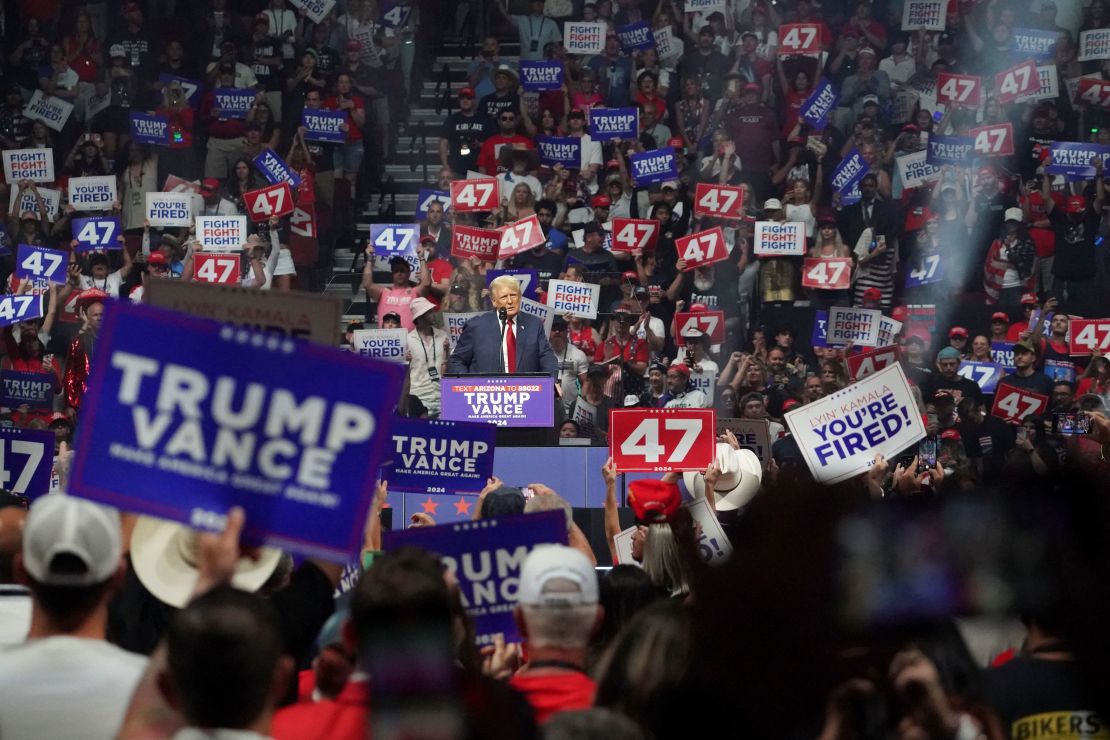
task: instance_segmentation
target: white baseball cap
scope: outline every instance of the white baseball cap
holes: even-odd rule
[[[778,210],[782,210],[783,206],[780,200],[776,198],[771,198],[766,200],[764,204],[764,211]]]
[[[74,587],[91,586],[105,582],[115,574],[120,566],[122,553],[120,520],[117,511],[86,500],[59,493],[43,496],[32,504],[24,527],[22,548],[24,568],[37,583],[52,586]]]
[[[1006,209],[1004,213],[1004,221],[1015,221],[1020,223],[1025,221],[1024,213],[1021,208],[1013,207],[1012,208]]]
[[[716,511],[731,511],[746,505],[758,491],[761,483],[762,469],[759,459],[750,449],[735,449],[726,443],[718,443],[716,450],[716,461],[721,473],[714,487]],[[702,473],[694,471],[683,472],[684,484],[691,495],[696,499],[705,496],[705,479]]]
[[[538,545],[529,554],[521,567],[518,601],[521,605],[538,606],[570,606],[596,604],[600,598],[597,577],[592,565],[583,553],[566,545]]]

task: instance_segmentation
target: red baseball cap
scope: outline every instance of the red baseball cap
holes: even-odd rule
[[[680,508],[681,502],[681,495],[677,484],[655,479],[642,479],[629,483],[628,503],[632,507],[637,520],[650,523],[666,523],[671,521]]]
[[[667,142],[667,146],[677,149],[684,149],[685,143],[683,139],[679,137],[671,137]]]
[[[148,255],[146,260],[148,265],[168,265],[168,259],[164,253],[160,251],[153,251]]]
[[[458,93],[458,97],[465,97],[472,98],[476,97],[474,89],[470,87],[463,87]]]
[[[895,306],[891,311],[891,318],[897,321],[904,322],[906,321],[908,314],[908,310],[906,306]]]
[[[959,326],[953,326],[949,332],[949,337],[961,336],[967,339],[968,335],[968,331],[965,327]]]
[[[625,271],[622,275],[622,279],[634,282],[639,282],[638,274],[633,271]]]
[[[959,431],[954,428],[949,428],[942,431],[939,435],[941,440],[952,440],[961,441],[961,436]]]
[[[1010,319],[1008,315],[1004,312],[996,312],[992,314],[991,319],[992,322],[997,321],[1001,321],[1006,323],[1010,323]]]
[[[592,197],[590,202],[591,208],[607,208],[611,206],[611,199],[607,194],[601,193]]]
[[[882,297],[881,291],[878,288],[872,287],[865,290],[862,296],[863,300],[875,301],[879,301]]]
[[[703,303],[697,302],[699,303],[692,303],[689,307],[689,313],[699,313],[708,311],[708,307]]]
[[[1081,213],[1085,211],[1087,206],[1086,199],[1083,195],[1072,195],[1066,199],[1064,211],[1068,213]]]
[[[1024,305],[1029,304],[1036,305],[1038,302],[1037,296],[1033,293],[1029,292],[1022,295],[1020,299],[1020,303]]]

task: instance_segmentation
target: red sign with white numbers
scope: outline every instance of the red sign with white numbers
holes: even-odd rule
[[[783,24],[778,28],[779,48],[779,54],[798,54],[817,53],[821,52],[820,39],[820,27],[816,24]]]
[[[706,183],[698,183],[695,190],[694,211],[695,215],[702,215],[731,220],[742,220],[745,214],[743,210],[744,196],[744,190],[738,187]]]
[[[266,221],[272,217],[280,217],[293,212],[294,204],[292,193],[288,182],[282,182],[277,184],[256,190],[243,193],[244,203],[251,221],[256,223]]]
[[[1069,323],[1069,343],[1071,355],[1082,356],[1089,355],[1093,352],[1103,354],[1110,351],[1110,319],[1071,319]]]
[[[542,243],[546,240],[536,214],[500,228],[501,238],[497,257],[501,259],[515,255],[528,250]]]
[[[980,105],[982,93],[982,81],[980,76],[962,75],[939,71],[937,81],[937,89],[936,96],[938,102],[975,108]]]
[[[895,345],[890,345],[847,356],[848,369],[854,381],[862,379],[889,366],[897,363],[899,358],[899,347]]]
[[[805,258],[803,267],[802,286],[813,289],[842,290],[849,288],[852,266],[852,258]]]
[[[1012,124],[1006,123],[983,126],[971,129],[969,134],[973,139],[973,149],[976,153],[986,156],[1008,156],[1014,154],[1014,140]]]
[[[1000,104],[1012,103],[1015,99],[1040,90],[1040,78],[1034,60],[1029,59],[996,74],[994,80],[994,88],[997,99]]]
[[[723,232],[719,226],[714,228],[680,238],[675,241],[679,258],[685,261],[684,271],[689,271],[699,266],[709,264],[723,260],[728,257],[728,251]]]
[[[700,312],[680,312],[675,314],[675,344],[682,347],[685,343],[683,333],[691,329],[696,329],[709,336],[711,345],[723,343],[725,334],[724,323],[724,311],[702,311]]]
[[[194,252],[195,279],[200,282],[206,282],[227,285],[236,285],[240,283],[240,258],[238,254],[229,254]]]
[[[1100,108],[1110,108],[1110,81],[1085,77],[1080,77],[1075,101],[1077,105]]]
[[[1019,388],[1003,382],[998,385],[995,394],[995,400],[990,414],[1009,423],[1016,424],[1031,414],[1042,414],[1047,407],[1049,398],[1045,395]]]
[[[652,251],[656,248],[660,231],[660,223],[653,220],[614,218],[612,222],[612,251],[630,252],[639,249],[645,252]]]
[[[609,426],[610,454],[618,471],[664,472],[694,470],[704,471],[714,459],[716,447],[716,422],[714,409],[658,409],[635,408],[610,410]]]
[[[473,179],[459,180],[450,182],[451,207],[457,212],[467,212],[490,211],[497,209],[499,188],[497,178],[477,178]]]

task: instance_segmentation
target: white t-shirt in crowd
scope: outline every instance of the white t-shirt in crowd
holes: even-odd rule
[[[6,740],[82,740],[116,737],[133,692],[147,665],[147,657],[125,651],[103,640],[62,636],[29,640],[0,650],[0,736]]]
[[[31,617],[31,599],[29,591],[21,586],[4,584],[0,586],[0,646],[4,646],[22,643],[26,638],[30,627]]]
[[[579,394],[577,383],[579,375],[585,374],[589,367],[590,362],[584,352],[568,342],[563,351],[553,351],[556,357],[559,369],[559,381],[562,388],[562,397],[564,404],[568,406],[572,404]]]

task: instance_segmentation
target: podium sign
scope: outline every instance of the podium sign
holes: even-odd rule
[[[501,427],[552,427],[554,423],[554,378],[547,375],[500,376],[455,376],[441,379],[441,419],[453,421],[489,422]]]

